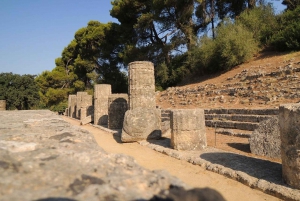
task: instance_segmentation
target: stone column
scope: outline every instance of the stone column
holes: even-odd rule
[[[180,109],[176,110],[171,110],[171,117],[170,121],[171,127],[171,147],[177,150],[200,150],[204,149],[207,145],[206,134],[204,111],[203,109]]]
[[[108,128],[113,129],[122,129],[125,113],[127,111],[128,107],[128,95],[126,94],[113,94],[109,96],[108,101],[109,108],[108,111]]]
[[[154,66],[152,62],[142,61],[137,61],[129,64],[129,75],[128,73],[129,89],[128,91],[129,95],[129,108],[130,110],[134,109],[138,107],[147,108],[156,108],[155,91],[154,68]]]
[[[287,104],[279,106],[279,125],[280,129],[281,147],[282,171],[283,180],[289,185],[295,188],[300,189],[300,104]]]
[[[111,96],[111,85],[107,84],[98,84],[94,86],[94,124],[97,125],[107,125],[108,123],[108,98],[110,94]]]
[[[92,115],[91,110],[90,112],[90,107],[92,107],[92,95],[83,95],[81,98],[81,102],[80,106],[81,104],[80,115],[80,120],[81,120],[90,115]]]
[[[0,111],[2,111],[6,110],[6,100],[0,100]]]
[[[76,109],[76,118],[79,119],[80,119],[80,112],[83,102],[83,97],[88,95],[87,92],[77,92],[77,96]]]
[[[76,118],[76,103],[77,99],[76,95],[69,95],[68,104],[68,109],[69,107],[68,112],[69,112],[68,116],[74,118]]]

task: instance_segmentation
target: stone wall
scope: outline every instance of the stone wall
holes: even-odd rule
[[[94,124],[97,125],[108,125],[108,98],[111,94],[111,85],[105,84],[96,84],[94,87]]]
[[[126,94],[113,94],[109,96],[108,101],[109,108],[108,109],[108,128],[111,129],[122,129],[125,113],[127,111],[128,107],[128,95]]]
[[[68,102],[68,112],[69,112],[68,116],[74,118],[76,118],[76,105],[77,99],[76,95],[69,95]]]
[[[6,110],[6,100],[0,100],[0,111]]]
[[[178,109],[176,110],[172,110],[171,115],[171,147],[177,150],[201,150],[207,147],[206,133],[204,110],[202,109]]]
[[[77,92],[76,108],[76,118],[78,119],[82,118],[79,116],[81,116],[80,112],[83,102],[83,97],[88,95],[87,92]]]
[[[281,150],[282,168],[282,172],[283,180],[288,184],[295,188],[300,189],[300,122],[300,104],[288,104],[279,106],[279,123],[281,142]]]
[[[129,84],[129,88],[128,92],[129,96],[129,108],[130,110],[134,109],[138,107],[147,108],[156,108],[155,91],[154,68],[154,67],[153,63],[145,61],[137,61],[129,64],[128,78]]]

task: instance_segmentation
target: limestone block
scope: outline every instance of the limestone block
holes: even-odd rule
[[[0,111],[6,110],[6,100],[0,100]]]
[[[279,106],[279,122],[281,142],[281,150],[282,168],[282,172],[283,180],[289,185],[295,188],[300,189],[300,122],[300,104],[287,104]]]
[[[64,114],[66,116],[68,116],[69,113],[68,108],[66,108]]]
[[[180,109],[176,110],[172,110],[170,123],[171,125],[171,147],[177,150],[200,150],[204,149],[207,145],[206,134],[204,111],[203,109]]]
[[[272,117],[267,120],[263,121],[259,124],[258,128],[253,131],[249,140],[251,153],[253,153],[257,155],[266,156],[272,158],[281,158],[281,144],[279,126],[279,122],[278,117],[274,116],[275,117]]]
[[[92,122],[92,116],[90,116],[92,115],[88,116],[82,119],[81,120],[80,124],[83,125],[87,124]]]
[[[105,84],[96,84],[94,87],[94,124],[97,125],[107,125],[108,123],[108,98],[110,94],[111,96],[111,85]]]
[[[80,119],[80,114],[81,116],[80,111],[81,107],[83,106],[83,101],[84,103],[83,98],[84,96],[88,96],[87,92],[77,92],[76,101],[76,118],[79,119]]]
[[[108,101],[109,108],[108,111],[108,128],[111,129],[121,129],[123,126],[124,118],[126,110],[127,112],[128,106],[128,95],[126,94],[113,94],[109,96]]]
[[[148,139],[159,139],[161,136],[161,126],[160,122],[161,112],[159,109],[141,108],[136,108],[132,110],[127,110],[125,114],[122,132],[121,137],[122,142],[131,142],[143,140]]]
[[[67,116],[74,118],[76,118],[76,103],[77,99],[76,95],[69,95],[68,101],[69,115]]]
[[[138,107],[149,108],[156,108],[155,91],[154,68],[154,66],[152,62],[142,61],[137,61],[129,64],[128,78],[129,84],[129,91],[128,89],[129,97],[129,108],[130,110],[134,109]]]

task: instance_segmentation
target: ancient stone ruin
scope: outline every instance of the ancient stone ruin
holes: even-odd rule
[[[69,95],[68,102],[68,112],[69,112],[68,116],[74,118],[76,118],[76,103],[77,99],[76,95]]]
[[[109,107],[108,110],[108,128],[111,129],[122,129],[125,113],[128,109],[128,95],[126,94],[111,94],[108,99],[108,103]]]
[[[285,182],[291,186],[295,188],[300,189],[300,122],[300,104],[288,104],[279,106],[279,123],[281,139],[281,147],[282,169],[282,176]]]
[[[129,86],[128,92],[129,96],[129,109],[132,110],[139,107],[146,108],[156,108],[155,93],[154,67],[153,63],[145,61],[137,61],[129,64],[128,76]]]
[[[2,111],[6,110],[6,100],[0,100],[0,111]]]
[[[94,124],[97,125],[107,125],[108,123],[108,98],[111,94],[111,85],[107,84],[96,84],[94,87]]]
[[[83,105],[83,97],[87,96],[88,95],[87,92],[77,92],[76,101],[76,117],[77,119],[81,119],[81,109]]]
[[[128,88],[129,96],[129,109],[126,113],[124,118],[124,122],[122,132],[121,140],[124,142],[129,142],[142,140],[147,139],[155,139],[161,137],[161,128],[160,124],[161,118],[161,111],[156,109],[155,95],[155,91],[154,68],[153,63],[144,61],[137,61],[129,64],[129,90]]]
[[[177,110],[172,110],[171,115],[171,147],[177,150],[201,150],[207,147],[206,135],[206,129],[205,124],[204,109],[179,109]]]
[[[280,159],[281,157],[281,142],[280,137],[279,124],[278,117],[276,116],[263,121],[259,124],[258,128],[254,130],[249,139],[249,141],[251,153],[258,155],[265,156],[272,158],[275,158]]]

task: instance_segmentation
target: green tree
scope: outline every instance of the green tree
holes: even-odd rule
[[[7,109],[11,109],[26,110],[36,108],[39,101],[38,88],[38,87],[35,82],[34,77],[36,76],[27,74],[21,76],[21,75],[9,73],[1,73],[0,76],[0,99],[2,99],[6,100],[7,108]]]

